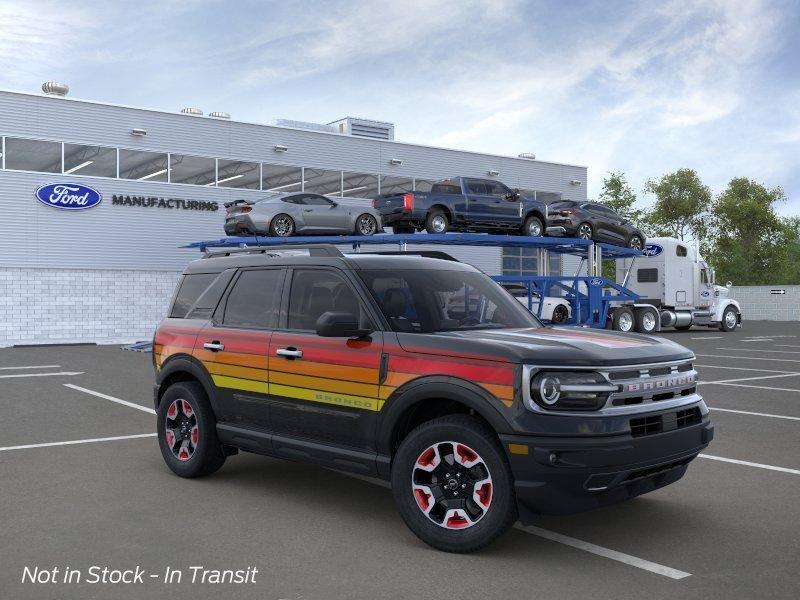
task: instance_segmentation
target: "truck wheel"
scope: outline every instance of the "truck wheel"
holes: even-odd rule
[[[583,239],[589,240],[593,239],[593,229],[591,224],[584,222],[579,225],[576,232],[576,237]]]
[[[292,236],[295,230],[295,224],[292,218],[285,214],[282,213],[277,215],[271,220],[270,227],[270,234],[274,236],[283,237],[288,237]]]
[[[157,413],[157,432],[161,453],[168,467],[178,476],[190,478],[207,475],[216,471],[224,464],[226,456],[217,436],[216,429],[216,420],[210,407],[204,390],[200,384],[195,382],[179,382],[170,386],[163,395]]]
[[[629,332],[634,329],[635,321],[633,311],[628,308],[619,308],[614,311],[612,321],[612,329],[618,331],[625,332]]]
[[[426,225],[425,227],[427,232],[433,234],[439,234],[446,233],[449,225],[448,219],[445,213],[441,209],[436,209],[429,212],[426,219]]]
[[[507,459],[494,431],[482,421],[471,415],[458,414],[438,418],[420,425],[403,440],[394,457],[391,478],[393,494],[400,515],[413,533],[426,543],[440,550],[463,553],[477,550],[487,545],[511,527],[517,517],[517,511],[513,477]]]
[[[544,227],[541,219],[535,216],[529,216],[525,221],[523,228],[523,235],[534,237],[539,237],[543,235],[544,231]]]
[[[639,309],[635,311],[635,321],[634,328],[637,333],[650,334],[655,332],[657,328],[657,318],[656,314],[653,310],[644,308],[645,309]]]
[[[554,307],[552,318],[552,322],[560,324],[565,322],[568,318],[568,309],[563,305],[560,304]]]
[[[726,332],[734,331],[738,325],[738,316],[737,312],[734,307],[730,306],[724,310],[722,317],[719,327],[720,330]]]

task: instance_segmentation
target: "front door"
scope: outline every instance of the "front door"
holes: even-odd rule
[[[363,339],[319,337],[315,331],[317,319],[324,313],[331,311],[353,313],[367,328],[371,323],[363,299],[346,274],[334,268],[294,268],[288,293],[285,297],[280,329],[273,334],[269,350],[271,413],[275,433],[292,438],[304,438],[318,442],[361,449],[371,449],[375,423],[383,401],[379,391],[379,374],[384,335],[378,331]]]
[[[323,196],[316,194],[307,194],[303,200],[302,212],[304,221],[308,229],[321,232],[339,232],[350,231],[347,211],[342,206]]]
[[[195,356],[202,361],[214,381],[221,419],[231,423],[249,427],[268,429],[270,425],[268,387],[268,357],[270,342],[277,320],[285,269],[279,268],[241,270],[235,279],[229,292],[222,301],[215,312],[213,322],[203,328],[197,338]]]

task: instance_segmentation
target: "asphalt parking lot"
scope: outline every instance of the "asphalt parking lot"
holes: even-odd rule
[[[716,438],[680,482],[630,502],[572,517],[542,518],[533,528],[515,529],[485,550],[469,556],[445,554],[426,547],[403,524],[384,485],[323,469],[245,454],[230,458],[221,471],[206,479],[182,480],[171,474],[162,461],[155,441],[150,356],[113,347],[73,346],[0,349],[0,598],[258,598],[262,599],[441,598],[797,598],[800,593],[800,323],[746,322],[745,327],[731,334],[705,329],[663,334],[693,349],[703,383],[701,388],[716,423]],[[25,567],[86,569],[93,564],[122,570],[139,566],[157,577],[130,584],[21,583]],[[255,583],[189,583],[190,566],[218,569],[258,569]],[[184,572],[181,584],[162,582],[167,567]]]

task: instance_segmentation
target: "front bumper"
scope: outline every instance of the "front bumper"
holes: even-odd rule
[[[634,437],[629,435],[574,437],[554,437],[511,435],[500,436],[516,481],[515,486],[521,521],[530,521],[534,515],[543,514],[559,515],[576,513],[620,502],[673,483],[682,477],[688,465],[713,439],[714,428],[706,414],[700,422],[692,426],[657,434]]]

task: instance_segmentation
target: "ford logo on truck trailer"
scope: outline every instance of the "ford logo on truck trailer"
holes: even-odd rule
[[[79,184],[52,183],[41,186],[35,190],[35,197],[43,204],[60,209],[69,210],[79,210],[91,208],[99,204],[102,200],[102,195],[93,188]]]
[[[660,244],[648,243],[642,251],[642,255],[648,257],[654,257],[659,255],[663,252],[663,248]]]

